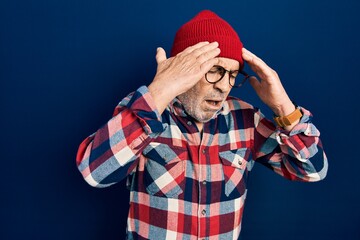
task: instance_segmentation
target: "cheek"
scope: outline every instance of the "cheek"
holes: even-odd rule
[[[200,105],[207,94],[212,91],[212,84],[210,84],[204,79],[206,78],[202,78],[199,82],[186,92],[183,96],[187,100],[183,99],[188,103],[192,102],[191,103],[191,105]]]
[[[207,89],[207,86],[201,83],[202,81],[201,79],[200,82],[197,83],[194,87],[189,90],[191,92],[191,96],[198,101],[202,99],[205,95],[205,93],[210,89]]]
[[[195,91],[197,92],[197,96],[204,98],[206,95],[213,91],[214,85],[209,83],[204,79],[206,78],[202,78],[194,87]]]

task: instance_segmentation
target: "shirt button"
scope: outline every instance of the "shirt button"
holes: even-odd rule
[[[205,148],[204,150],[203,148],[202,153],[205,154],[206,152]]]
[[[206,180],[203,180],[202,184],[205,185],[206,185]]]
[[[191,126],[193,124],[191,123],[193,122],[189,121],[188,120],[187,125]]]
[[[205,215],[206,214],[206,210],[204,208],[201,213],[203,214],[201,215]]]
[[[242,165],[242,161],[240,160],[238,160],[238,164],[241,165]]]

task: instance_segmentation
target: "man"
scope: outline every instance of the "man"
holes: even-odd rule
[[[295,105],[290,99],[283,87],[277,74],[260,59],[244,48],[237,34],[229,24],[211,11],[206,10],[201,12],[179,29],[175,38],[170,59],[166,57],[166,53],[162,48],[158,48],[156,53],[157,71],[153,81],[148,87],[143,86],[122,100],[115,110],[113,117],[101,128],[82,142],[78,150],[77,161],[78,167],[86,181],[91,185],[97,187],[109,186],[127,177],[130,190],[130,205],[128,217],[127,239],[237,239],[240,234],[243,207],[247,192],[246,185],[247,177],[255,162],[259,162],[287,179],[303,181],[318,181],[325,177],[327,170],[327,162],[319,137],[319,132],[312,123],[310,111]],[[242,85],[247,78],[263,102],[269,106],[276,116],[274,119],[277,125],[264,118],[259,110],[239,99],[228,96],[231,89]],[[242,71],[245,60],[259,78],[249,76]]]

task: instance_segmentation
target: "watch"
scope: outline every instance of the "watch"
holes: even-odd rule
[[[302,117],[302,112],[301,112],[299,107],[296,107],[295,111],[294,111],[288,115],[279,117],[280,116],[276,116],[275,115],[274,120],[278,126],[283,127],[289,126],[293,124],[296,121]]]

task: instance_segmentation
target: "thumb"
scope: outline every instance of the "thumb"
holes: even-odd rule
[[[156,58],[157,64],[159,64],[165,60],[167,59],[165,50],[163,48],[159,47],[158,46],[156,54]]]
[[[261,84],[259,80],[254,76],[251,76],[249,79],[249,81],[251,85],[257,93],[258,91],[259,93],[260,87],[261,89]]]

